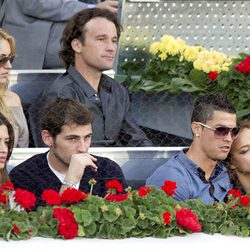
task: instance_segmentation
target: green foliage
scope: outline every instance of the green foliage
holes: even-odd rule
[[[158,92],[166,92],[174,94],[178,94],[184,92],[192,94],[193,96],[202,95],[209,93],[223,93],[230,100],[237,110],[237,115],[239,118],[250,117],[250,73],[246,73],[244,74],[237,71],[234,67],[247,57],[248,54],[240,53],[237,58],[233,59],[228,71],[221,71],[215,80],[210,80],[208,74],[203,71],[195,69],[192,62],[189,62],[185,60],[180,61],[180,56],[176,55],[167,57],[165,60],[161,60],[157,55],[153,56],[149,64],[145,65],[139,62],[128,62],[121,65],[124,75],[117,76],[117,81],[124,82],[128,85],[130,91],[133,92],[143,91],[147,93]]]
[[[150,192],[144,196],[139,196],[137,190],[130,192],[126,201],[120,202],[112,202],[96,196],[90,196],[81,203],[65,206],[72,211],[78,226],[78,237],[120,239],[128,237],[145,237],[149,236],[163,238],[179,235],[185,235],[191,233],[188,229],[182,228],[178,225],[175,215],[176,211],[181,208],[190,209],[196,214],[199,221],[202,226],[202,232],[210,234],[219,233],[227,235],[235,235],[243,237],[250,237],[250,207],[238,204],[235,208],[231,207],[238,201],[234,199],[227,204],[222,202],[211,205],[204,204],[201,200],[187,200],[183,202],[177,202],[160,189],[152,186]],[[36,211],[30,212],[19,212],[0,205],[0,236],[6,240],[13,239],[26,239],[33,236],[58,238],[58,221],[53,216],[53,206],[39,207]],[[163,213],[167,212],[171,214],[171,220],[169,224],[164,224]],[[20,229],[20,233],[15,233],[13,229],[14,224]]]

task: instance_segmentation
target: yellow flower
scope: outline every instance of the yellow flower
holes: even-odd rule
[[[117,216],[119,216],[123,214],[121,209],[119,208],[115,208],[114,211]]]
[[[195,59],[197,58],[197,56],[203,48],[200,46],[187,46],[183,53],[184,58],[188,61],[192,62],[196,60]]]
[[[161,61],[166,60],[167,56],[167,54],[165,53],[161,53],[159,56],[161,60]]]
[[[156,43],[152,43],[150,47],[150,50],[149,50],[151,54],[155,55],[159,52],[160,48],[159,50],[160,44],[159,42],[154,42]]]
[[[110,210],[109,209],[107,205],[102,205],[100,208],[102,212],[106,212]]]
[[[146,218],[144,213],[140,213],[139,216],[140,219],[143,220]]]

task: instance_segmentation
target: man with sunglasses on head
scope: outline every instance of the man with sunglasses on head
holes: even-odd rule
[[[198,98],[195,102],[192,115],[191,126],[193,136],[193,140],[189,148],[182,150],[179,154],[172,157],[164,164],[155,171],[147,180],[146,185],[155,185],[159,187],[163,186],[165,180],[175,181],[177,186],[176,192],[174,196],[175,200],[180,201],[188,199],[200,199],[207,204],[212,204],[216,201],[223,201],[227,193],[232,187],[227,170],[221,161],[226,158],[230,150],[233,141],[236,137],[239,131],[236,125],[236,112],[234,108],[224,96],[220,95],[207,95]]]

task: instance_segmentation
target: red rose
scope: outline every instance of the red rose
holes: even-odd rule
[[[250,56],[249,56],[245,58],[242,62],[235,66],[235,69],[240,72],[243,73],[250,73]]]
[[[115,180],[111,180],[105,183],[107,184],[105,186],[107,191],[108,190],[109,192],[110,188],[112,190],[116,190],[118,192],[123,192],[123,187],[122,185],[118,180],[114,179]]]
[[[193,232],[200,232],[201,230],[201,225],[198,220],[197,215],[189,209],[187,209],[181,208],[181,209],[176,211],[176,220],[179,225],[183,228],[186,228]]]
[[[43,201],[44,201],[49,205],[53,206],[54,205],[61,205],[61,198],[60,194],[56,191],[52,189],[47,189],[49,190],[44,190],[41,197]]]
[[[18,188],[15,192],[14,196],[15,198],[15,202],[19,204],[25,209],[31,210],[31,208],[35,206],[36,201],[36,197],[35,196],[32,192]]]
[[[234,189],[232,189],[228,191],[228,195],[231,195],[236,198],[240,198],[241,197],[241,193],[240,190]]]
[[[2,185],[0,188],[0,189],[4,190],[8,190],[13,191],[14,190],[14,186],[13,183],[9,182],[7,182],[3,184]]]
[[[244,206],[249,206],[250,201],[250,197],[247,195],[245,195],[241,197],[240,198],[238,202],[240,204]]]
[[[167,225],[171,223],[171,213],[166,211],[167,212],[164,212],[162,216],[163,216],[164,221],[164,225],[165,224]]]
[[[138,192],[139,197],[140,196],[144,196],[148,195],[149,192],[151,192],[151,188],[149,187],[140,187],[137,192]]]
[[[19,234],[20,233],[20,229],[15,225],[17,224],[14,224],[12,230],[14,233]]]
[[[121,202],[127,199],[128,195],[127,192],[126,194],[109,194],[104,198],[108,201],[112,201]]]
[[[208,74],[210,75],[208,76],[211,81],[215,80],[217,78],[218,74],[216,71],[212,71]]]
[[[163,186],[161,188],[166,194],[170,196],[175,194],[175,190],[177,186],[176,183],[177,182],[173,182],[168,180],[166,181],[165,181]]]
[[[68,204],[77,203],[87,198],[89,196],[85,194],[82,191],[71,188],[67,188],[61,195],[61,201],[64,203]]]

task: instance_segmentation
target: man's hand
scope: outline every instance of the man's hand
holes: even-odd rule
[[[118,0],[106,0],[106,1],[99,3],[96,5],[96,8],[99,8],[106,9],[116,14],[117,14],[118,10]]]
[[[84,173],[86,167],[90,167],[95,171],[97,171],[97,167],[95,163],[97,160],[97,159],[88,153],[78,153],[80,154],[75,154],[71,156],[71,160],[69,166],[68,171],[65,177],[65,180],[75,185],[80,181]],[[65,188],[65,185],[62,185],[60,192],[61,194],[66,188],[67,190],[67,185]]]

